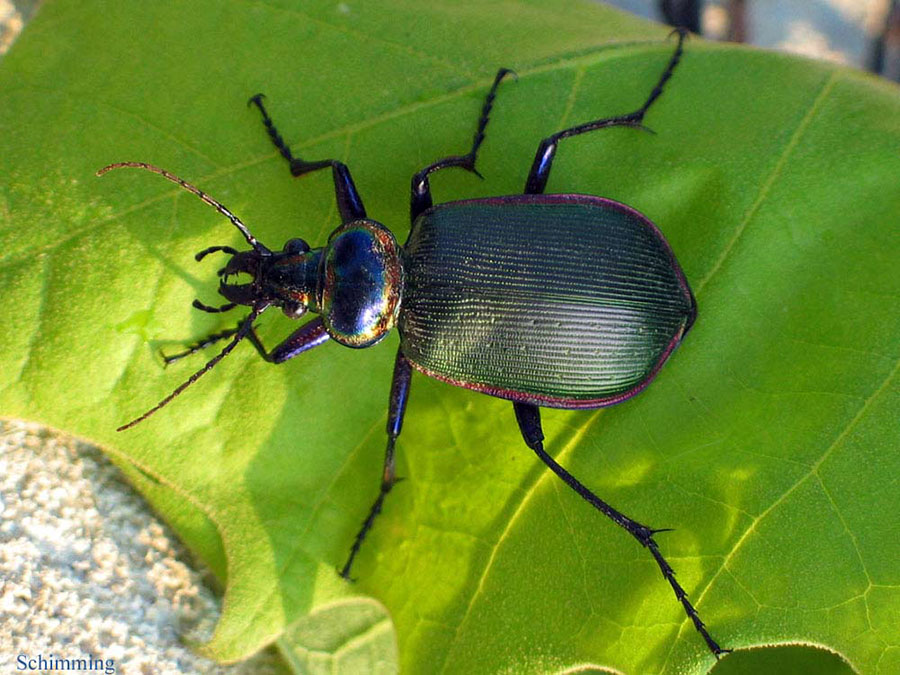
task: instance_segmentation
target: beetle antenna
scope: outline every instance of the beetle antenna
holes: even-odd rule
[[[243,235],[249,244],[258,252],[262,254],[268,254],[272,252],[257,240],[239,218],[223,205],[196,187],[177,176],[165,170],[150,164],[142,162],[120,162],[105,166],[95,173],[99,177],[114,169],[127,168],[140,168],[160,175],[199,197],[203,201],[211,206],[231,221]]]
[[[224,347],[220,353],[213,358],[203,367],[194,373],[184,382],[152,408],[133,420],[117,428],[117,431],[123,431],[136,425],[149,417],[169,403],[203,375],[215,366],[233,350],[235,346],[249,334],[253,323],[266,306],[254,306],[247,318],[242,322],[231,341]]]

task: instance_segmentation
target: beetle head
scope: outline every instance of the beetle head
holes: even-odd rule
[[[106,166],[96,173],[101,176],[114,169],[127,168],[138,168],[158,174],[195,195],[230,220],[251,247],[250,251],[239,251],[229,246],[213,246],[203,250],[195,256],[198,261],[215,252],[222,252],[232,256],[220,273],[219,293],[229,302],[218,307],[210,307],[197,300],[192,304],[198,309],[212,313],[225,312],[241,305],[249,306],[251,310],[235,329],[219,334],[218,339],[230,337],[229,341],[221,351],[155,406],[130,422],[119,427],[121,431],[136,425],[166,405],[229,354],[238,343],[249,336],[254,340],[253,324],[262,312],[271,306],[278,306],[291,318],[299,317],[309,308],[315,309],[314,300],[316,287],[315,276],[321,250],[311,251],[306,243],[299,239],[289,240],[281,252],[273,252],[257,240],[242,222],[223,205],[202,191],[173,174],[155,166],[141,162],[121,162]],[[249,283],[230,283],[228,278],[246,274],[252,279]],[[181,356],[166,357],[167,364]]]
[[[220,280],[218,292],[233,306],[244,305],[252,307],[260,305],[280,307],[288,318],[299,318],[309,309],[318,309],[315,300],[318,267],[322,249],[311,250],[305,241],[295,238],[287,241],[282,251],[274,252],[252,249],[244,251],[214,247],[196,254],[198,260],[213,250],[222,250],[232,255],[229,261],[218,273]],[[242,275],[250,276],[250,281],[245,283],[231,283],[230,278]]]

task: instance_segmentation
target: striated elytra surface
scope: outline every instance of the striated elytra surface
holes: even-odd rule
[[[407,243],[406,284],[399,322],[403,352],[416,367],[434,377],[498,396],[556,407],[597,407],[616,403],[644,388],[692,324],[697,309],[690,290],[670,247],[657,227],[637,211],[618,202],[585,195],[520,195],[447,203],[431,208],[416,220]]]

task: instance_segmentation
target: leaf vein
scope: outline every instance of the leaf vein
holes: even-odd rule
[[[539,483],[552,475],[549,471],[543,471],[537,475],[536,481],[522,490],[522,496],[515,510],[508,520],[504,529],[492,547],[489,555],[474,591],[470,597],[463,616],[454,629],[454,635],[445,653],[446,657],[440,671],[442,673],[446,672],[454,646],[458,643],[461,631],[466,623],[477,600],[484,590],[484,585],[496,559],[498,552],[507,539],[513,529],[515,524],[524,511],[526,506],[536,493],[536,489]],[[557,461],[562,458],[575,448],[591,426],[599,417],[603,409],[599,408],[595,410],[563,449],[559,453]]]
[[[828,77],[781,153],[772,171],[764,182],[756,199],[744,216],[730,239],[710,270],[700,281],[696,287],[696,294],[699,295],[711,279],[717,274],[731,254],[738,242],[742,237],[749,223],[755,216],[768,197],[773,185],[784,169],[788,159],[834,85],[837,71],[833,70]]]

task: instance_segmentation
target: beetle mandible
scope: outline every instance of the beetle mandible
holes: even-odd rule
[[[313,249],[299,237],[288,240],[281,251],[269,250],[223,205],[173,174],[146,163],[124,162],[106,166],[97,175],[126,166],[155,172],[189,190],[231,220],[252,248],[241,252],[229,246],[210,246],[195,256],[198,261],[217,251],[231,256],[220,272],[219,292],[228,302],[215,308],[194,300],[197,310],[222,313],[244,304],[252,309],[236,328],[209,336],[181,353],[165,357],[168,363],[221,340],[231,339],[221,352],[150,410],[118,429],[125,430],[151,416],[218,363],[243,339],[249,339],[266,361],[280,364],[329,340],[358,349],[378,343],[395,325],[401,337],[390,391],[386,451],[378,495],[355,538],[340,574],[348,579],[352,563],[395,481],[394,446],[400,433],[413,369],[439,380],[511,401],[524,441],[557,476],[649,550],[693,624],[715,656],[728,652],[711,637],[653,538],[657,531],[641,524],[604,502],[544,451],[539,406],[573,409],[610,406],[643,391],[690,329],[696,317],[696,301],[683,273],[662,232],[642,214],[623,203],[584,194],[543,194],[560,139],[615,126],[643,128],[642,121],[681,59],[685,31],[679,29],[677,47],[644,104],[633,112],[564,129],[540,141],[523,194],[433,204],[428,175],[453,166],[480,175],[474,166],[498,87],[510,70],[500,69],[484,101],[471,149],[466,154],[444,157],[411,177],[410,236],[402,247],[386,227],[369,218],[346,165],[335,159],[309,161],[293,156],[263,105],[261,93],[252,97],[271,140],[296,177],[330,167],[342,223],[322,248]],[[289,318],[300,318],[308,311],[318,314],[270,351],[263,346],[252,325],[268,307],[280,307]],[[229,278],[243,272],[253,278],[248,284],[231,284]]]

